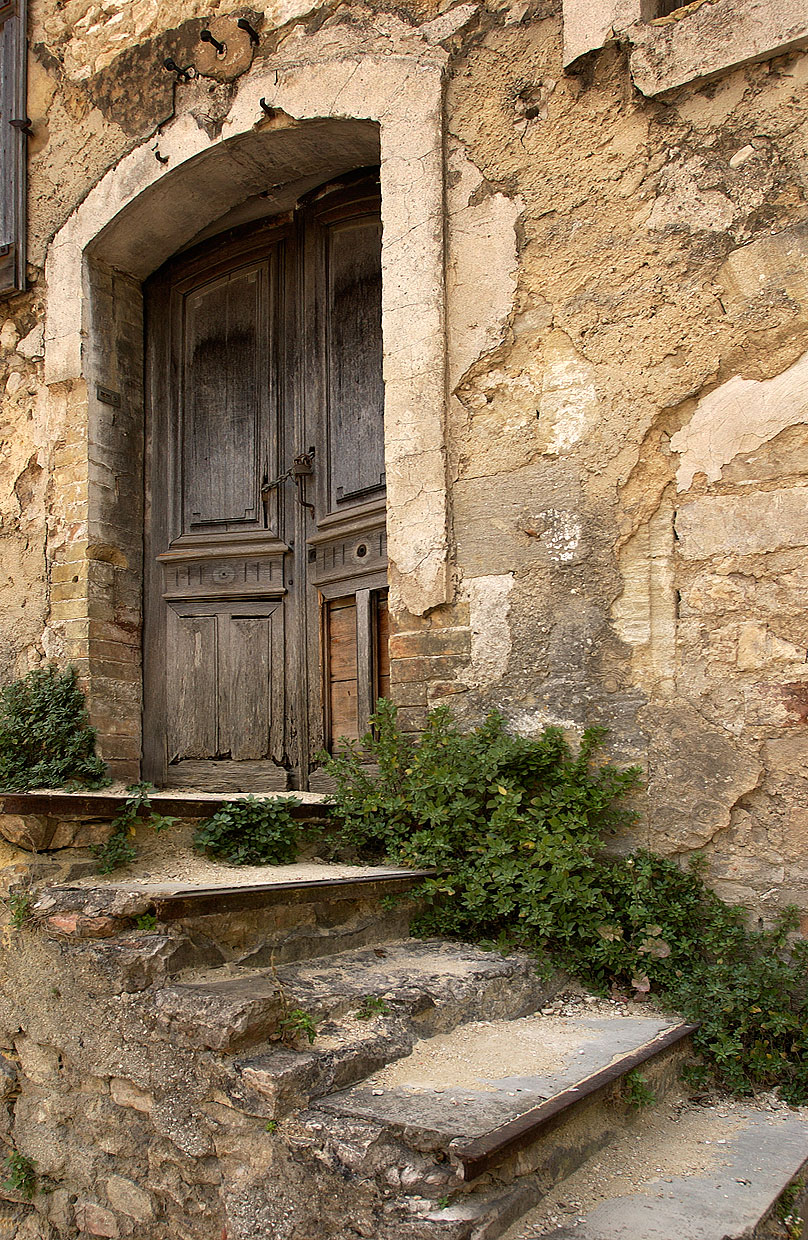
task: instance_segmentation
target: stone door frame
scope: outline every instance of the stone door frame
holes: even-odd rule
[[[117,778],[137,777],[141,753],[141,672],[143,477],[143,281],[167,259],[249,197],[272,187],[273,209],[284,210],[284,198],[355,167],[381,164],[385,447],[388,494],[388,544],[392,609],[420,615],[449,599],[448,518],[445,444],[446,384],[443,85],[442,66],[414,58],[366,55],[356,59],[263,69],[244,77],[219,134],[211,138],[190,113],[183,113],[127,155],[101,179],[52,240],[46,264],[45,378],[55,420],[70,428],[56,455],[54,519],[62,531],[50,555],[52,590],[48,645],[76,665],[88,689],[91,718],[98,731],[101,750]]]

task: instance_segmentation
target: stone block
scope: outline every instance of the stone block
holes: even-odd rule
[[[645,96],[655,96],[685,84],[713,78],[724,71],[808,46],[808,13],[802,0],[745,0],[740,4],[735,0],[711,0],[711,2],[657,21],[636,24],[629,33],[634,45],[630,57],[630,70],[635,85]]]
[[[49,846],[53,826],[47,817],[30,814],[21,815],[7,814],[0,814],[0,834],[11,843],[28,851],[37,852]]]
[[[427,701],[427,687],[422,681],[397,683],[391,687],[391,698],[399,706],[425,706]]]
[[[80,1232],[95,1236],[106,1237],[115,1240],[120,1236],[120,1229],[116,1217],[113,1213],[96,1202],[88,1201],[78,1201],[74,1208],[74,1216],[76,1226]]]
[[[391,681],[396,684],[405,682],[420,681],[429,682],[434,679],[446,680],[460,667],[465,664],[465,660],[459,659],[454,656],[443,655],[434,657],[421,657],[406,659],[399,659],[391,661]]]
[[[102,915],[92,916],[75,912],[55,914],[45,919],[44,924],[50,935],[78,939],[93,939],[114,937],[129,927],[129,923],[124,919]]]
[[[152,1094],[124,1078],[113,1078],[110,1082],[110,1091],[113,1101],[120,1106],[130,1108],[145,1113],[151,1112],[154,1105],[154,1099]]]
[[[24,1037],[17,1040],[15,1044],[20,1063],[20,1070],[25,1077],[36,1084],[47,1085],[52,1085],[60,1073],[60,1057],[56,1048],[39,1044],[31,1038]]]
[[[50,849],[57,849],[73,847],[89,847],[104,843],[109,839],[112,829],[110,822],[88,822],[77,819],[60,819],[57,823],[48,847]]]
[[[808,486],[795,486],[756,494],[704,496],[679,508],[676,519],[676,529],[679,539],[679,553],[688,559],[703,559],[716,555],[754,555],[791,547],[808,545]]]
[[[116,1210],[140,1222],[146,1222],[152,1219],[155,1212],[151,1195],[136,1185],[130,1180],[117,1175],[109,1177],[106,1182],[106,1195],[111,1206]]]
[[[470,650],[471,640],[470,630],[462,628],[408,632],[393,634],[390,638],[390,659],[404,659],[421,656],[431,657],[447,654],[465,654]]]

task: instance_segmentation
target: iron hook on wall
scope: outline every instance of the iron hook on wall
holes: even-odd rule
[[[176,74],[176,82],[183,84],[190,82],[196,75],[196,70],[194,66],[190,65],[185,68],[180,67],[170,56],[163,61],[165,69]]]
[[[239,18],[237,22],[238,28],[244,31],[248,34],[250,41],[253,46],[257,46],[260,41],[258,33],[246,18]]]
[[[200,40],[210,44],[215,48],[219,56],[224,56],[226,52],[226,44],[218,40],[209,29],[203,29],[200,33]]]

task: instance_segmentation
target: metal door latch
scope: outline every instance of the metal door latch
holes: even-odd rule
[[[261,490],[261,498],[264,503],[268,501],[271,491],[278,487],[290,478],[294,480],[297,490],[297,497],[302,506],[315,512],[315,508],[313,504],[306,501],[305,496],[306,480],[314,474],[313,464],[315,453],[314,447],[310,447],[308,451],[295,457],[292,464],[285,472],[274,479],[263,484]]]

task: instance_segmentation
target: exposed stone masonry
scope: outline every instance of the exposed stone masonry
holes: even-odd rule
[[[141,436],[137,403],[113,409],[76,375],[44,382],[43,312],[56,369],[74,288],[47,287],[44,269],[66,272],[59,244],[74,235],[89,195],[123,192],[120,168],[163,176],[154,148],[176,162],[236,129],[275,76],[289,115],[396,116],[398,142],[414,137],[393,200],[419,203],[421,144],[430,174],[428,223],[408,233],[406,217],[385,216],[387,242],[408,237],[410,270],[418,268],[421,238],[438,254],[435,205],[445,198],[445,299],[430,291],[430,317],[418,320],[405,298],[388,308],[405,342],[422,322],[431,352],[422,389],[416,349],[390,358],[389,376],[413,440],[397,439],[389,525],[395,559],[392,688],[407,727],[417,728],[426,709],[446,700],[470,724],[495,705],[524,733],[556,721],[574,732],[589,721],[609,724],[613,753],[648,767],[637,840],[676,855],[704,848],[721,891],[765,913],[786,901],[806,902],[808,633],[804,613],[808,442],[804,370],[808,347],[806,90],[808,59],[800,46],[734,66],[731,21],[724,27],[726,60],[716,79],[644,95],[631,83],[636,54],[612,42],[564,65],[561,6],[544,0],[385,7],[284,3],[250,11],[262,34],[251,69],[235,81],[175,86],[161,60],[194,55],[202,20],[232,9],[188,0],[99,4],[42,0],[32,5],[30,76],[31,291],[4,301],[0,315],[3,453],[0,462],[0,560],[4,585],[0,669],[6,679],[50,657],[74,660],[90,690],[93,718],[115,775],[134,776],[140,751]],[[140,380],[138,281],[104,232],[84,290],[97,320],[114,322],[116,335],[99,350],[92,322],[82,324],[83,365],[106,366],[104,385],[137,394]],[[444,411],[435,406],[435,340],[443,339],[435,306],[445,307],[449,391]],[[394,151],[382,151],[389,187],[402,172]],[[427,83],[443,82],[443,107],[428,103]],[[406,118],[418,80],[418,121]],[[390,65],[390,108],[384,100],[384,64]]]

